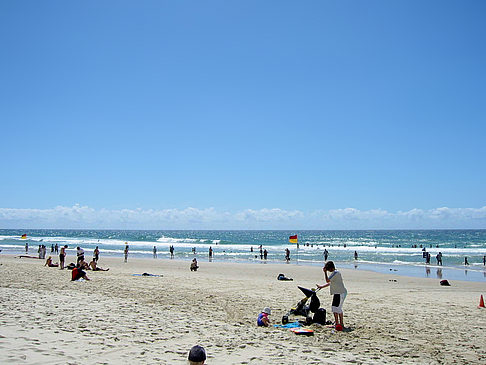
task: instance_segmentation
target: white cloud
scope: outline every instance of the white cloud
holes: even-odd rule
[[[417,209],[406,211],[390,212],[382,209],[364,210],[349,208],[305,212],[300,210],[286,210],[277,208],[249,209],[234,212],[218,210],[214,208],[201,209],[190,207],[183,209],[122,209],[116,210],[91,208],[86,206],[76,205],[70,207],[60,206],[48,209],[22,209],[0,208],[0,228],[81,228],[104,229],[405,229],[466,228],[479,229],[486,228],[486,206],[479,208],[455,208],[441,207],[429,210]]]

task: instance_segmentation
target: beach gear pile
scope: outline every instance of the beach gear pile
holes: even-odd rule
[[[299,301],[295,307],[290,309],[282,318],[282,325],[289,323],[289,318],[297,316],[301,316],[305,318],[303,322],[304,324],[309,325],[313,323],[323,324],[322,325],[326,324],[326,311],[324,308],[320,308],[320,302],[316,294],[317,290],[315,289],[308,289],[298,286],[299,289],[304,293],[305,297]],[[307,303],[310,298],[310,302],[308,305]]]

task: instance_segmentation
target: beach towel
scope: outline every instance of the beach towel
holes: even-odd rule
[[[275,324],[274,327],[281,328],[297,328],[301,327],[301,323],[300,323],[297,321],[296,321],[292,323],[288,323],[284,325],[281,325]]]

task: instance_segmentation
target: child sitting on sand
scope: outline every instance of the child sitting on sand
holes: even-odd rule
[[[322,285],[317,285],[318,288],[324,288],[330,285],[330,294],[333,295],[332,306],[332,310],[334,315],[335,321],[336,330],[341,330],[344,328],[343,319],[343,312],[342,308],[344,300],[347,294],[347,290],[344,286],[341,274],[340,272],[336,270],[333,261],[328,261],[323,268],[325,276],[326,284]],[[332,272],[328,278],[327,271]]]
[[[197,260],[198,259],[194,258],[191,263],[190,268],[191,271],[197,271],[198,267],[199,267],[197,261]]]
[[[263,326],[268,327],[270,323],[270,318],[269,320],[268,316],[271,315],[271,310],[269,307],[265,307],[262,312],[258,315],[257,321],[257,325],[259,326]]]

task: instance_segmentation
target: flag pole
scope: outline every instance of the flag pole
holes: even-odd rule
[[[299,249],[298,236],[297,239],[296,245],[297,249],[297,258],[296,263],[298,266],[299,253]]]

